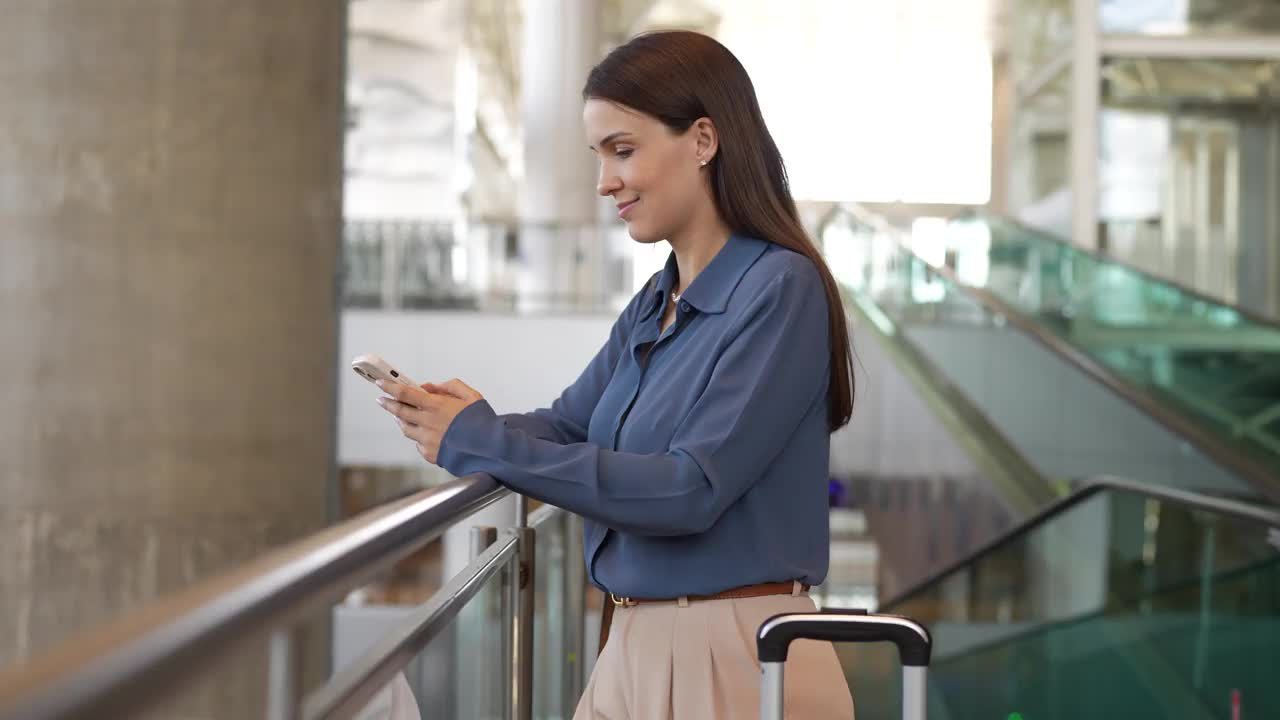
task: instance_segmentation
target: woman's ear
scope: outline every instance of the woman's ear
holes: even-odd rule
[[[691,129],[695,133],[694,137],[696,144],[697,157],[700,165],[706,165],[713,160],[718,151],[718,132],[711,118],[703,117],[695,121]]]

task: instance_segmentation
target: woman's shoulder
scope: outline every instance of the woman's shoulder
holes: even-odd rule
[[[808,286],[822,287],[821,275],[813,261],[801,253],[775,243],[769,242],[765,250],[743,277],[739,290],[745,290],[748,297],[753,296],[771,287],[792,289]]]

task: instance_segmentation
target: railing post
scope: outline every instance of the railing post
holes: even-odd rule
[[[298,628],[276,630],[270,635],[268,661],[268,701],[265,717],[269,720],[296,720],[299,716],[301,690],[298,645],[299,639]]]
[[[506,596],[501,592],[479,596],[471,601],[481,603],[477,608],[481,623],[457,622],[456,666],[458,670],[455,683],[457,717],[487,717],[492,715],[494,708],[506,708],[505,694],[509,685],[505,680],[501,658],[507,657],[504,602]],[[491,526],[474,526],[470,528],[469,558],[472,562],[498,541],[498,529]],[[485,664],[491,662],[495,648],[499,659],[496,674],[494,666]],[[503,577],[499,576],[495,581],[502,588]]]
[[[564,557],[563,590],[565,619],[564,624],[564,670],[561,687],[562,699],[561,706],[570,717],[584,688],[585,616],[585,565],[583,561],[583,538],[581,520],[575,515],[566,512],[562,524],[565,553]]]
[[[515,497],[516,504],[515,509],[515,527],[520,528],[528,527],[528,500],[525,496],[517,494]]]
[[[533,646],[535,550],[535,531],[527,526],[528,514],[526,497],[517,495],[516,521],[517,549],[511,586],[511,607],[513,611],[512,636],[512,672],[511,717],[515,720],[531,720],[533,707]]]

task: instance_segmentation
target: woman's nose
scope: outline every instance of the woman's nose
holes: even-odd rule
[[[608,196],[614,193],[621,188],[621,180],[614,174],[609,172],[606,168],[602,167],[598,178],[597,189],[599,195],[604,196]]]

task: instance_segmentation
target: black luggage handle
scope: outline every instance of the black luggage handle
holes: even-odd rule
[[[910,618],[893,615],[869,614],[863,610],[825,609],[815,613],[786,613],[772,616],[762,624],[757,636],[758,657],[761,663],[774,663],[785,662],[791,642],[798,639],[807,639],[835,642],[857,642],[861,643],[885,641],[894,643],[898,649],[902,664],[907,667],[928,667],[932,643],[928,630]]]

